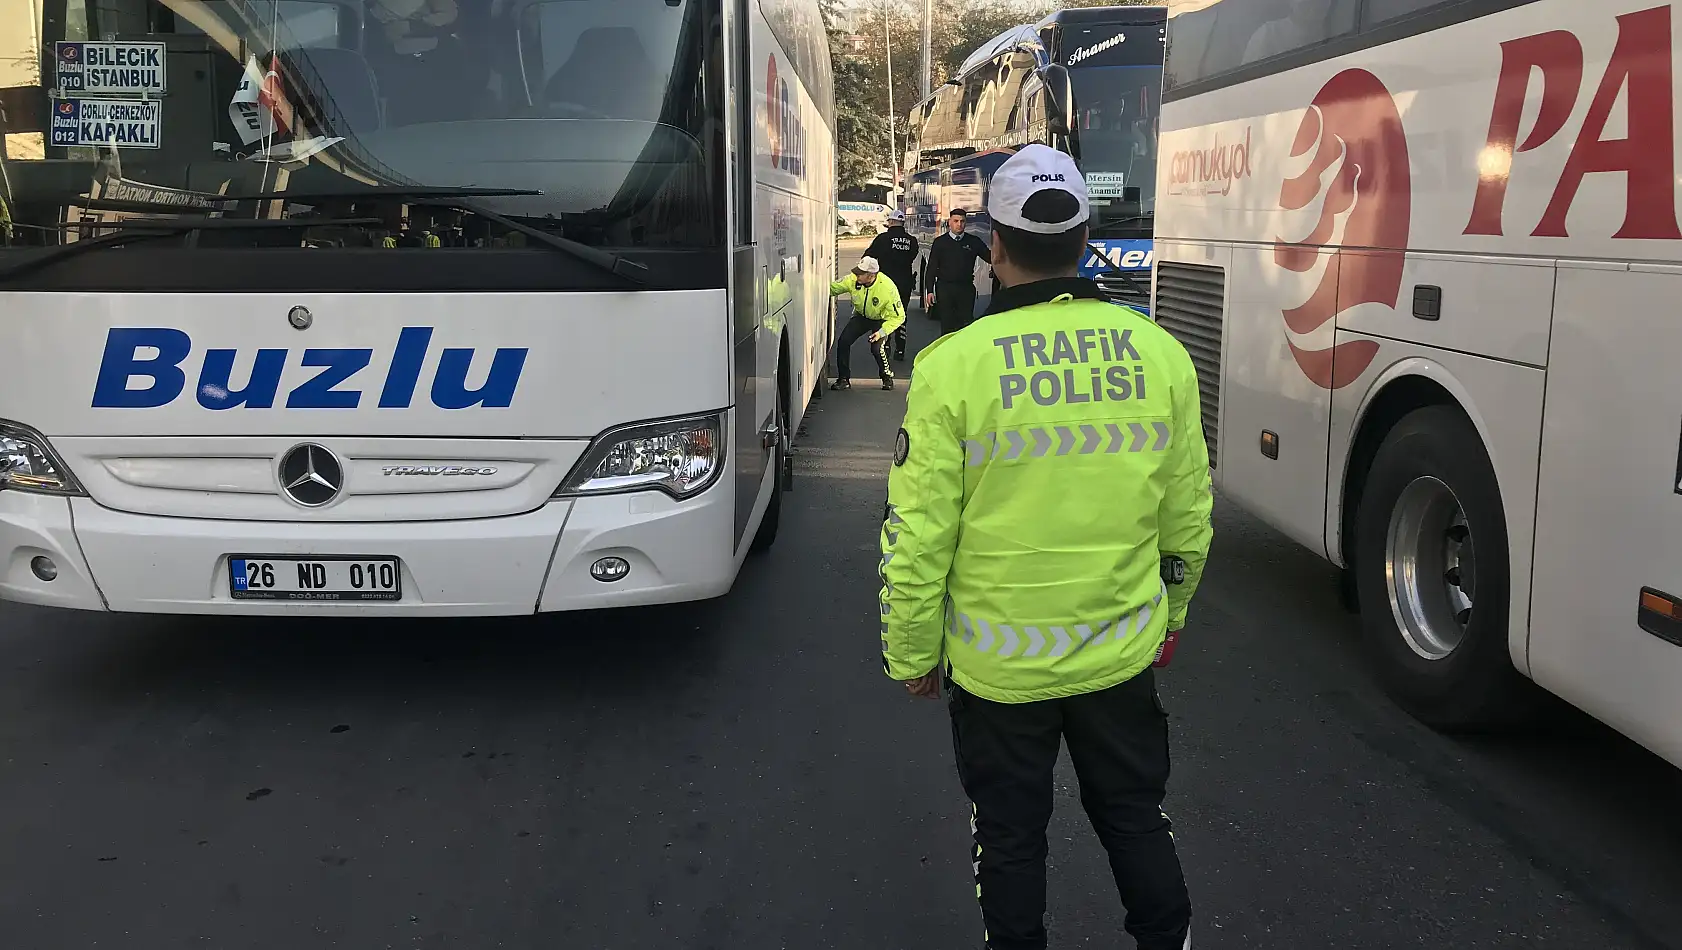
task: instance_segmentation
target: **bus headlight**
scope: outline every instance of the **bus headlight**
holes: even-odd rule
[[[81,495],[86,493],[52,452],[45,438],[28,427],[0,420],[0,490],[15,490],[39,493],[67,495]]]
[[[705,490],[717,477],[724,463],[724,421],[721,412],[702,416],[629,426],[610,431],[598,438],[558,489],[557,496],[617,493],[655,489],[681,500]]]

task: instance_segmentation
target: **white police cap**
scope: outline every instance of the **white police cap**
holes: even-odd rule
[[[874,257],[866,256],[861,258],[855,269],[858,273],[875,274],[880,272],[880,266],[878,261]]]
[[[992,178],[987,210],[994,223],[1037,234],[1056,234],[1068,231],[1086,222],[1090,215],[1088,192],[1082,174],[1069,155],[1044,145],[1032,144],[1024,147],[1002,165]]]
[[[894,223],[901,223],[905,221],[906,217],[904,212],[896,209],[889,212],[887,216],[887,221]]]

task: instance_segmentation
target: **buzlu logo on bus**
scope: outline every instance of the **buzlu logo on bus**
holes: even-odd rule
[[[1302,304],[1282,311],[1285,324],[1292,335],[1312,334],[1352,307],[1372,303],[1394,309],[1398,302],[1410,229],[1411,187],[1408,146],[1399,110],[1385,85],[1367,70],[1349,69],[1334,76],[1318,93],[1300,122],[1291,153],[1294,159],[1313,154],[1304,171],[1282,182],[1279,204],[1284,211],[1300,211],[1320,203],[1314,225],[1308,234],[1277,237],[1275,264],[1296,274],[1322,269],[1316,287]],[[1306,349],[1286,339],[1297,366],[1320,388],[1337,389],[1353,383],[1372,363],[1380,346],[1371,340],[1354,340],[1321,349]],[[1343,254],[1338,268],[1317,247],[1330,243],[1340,218],[1343,223],[1342,245],[1394,250],[1390,253]]]
[[[797,103],[786,80],[780,78],[775,55],[768,58],[767,82],[767,128],[772,166],[795,175],[801,175],[805,172],[803,149],[804,136]]]
[[[183,366],[195,349],[188,333],[174,328],[112,328],[108,334],[92,400],[93,408],[158,408],[178,400],[188,385],[187,371]],[[469,389],[468,377],[475,374],[475,348],[444,348],[439,355],[430,387],[431,404],[442,409],[509,408],[528,356],[528,348],[497,348],[482,384]],[[204,349],[195,392],[198,403],[206,409],[270,409],[276,405],[284,372],[294,363],[291,350],[283,348],[257,349],[242,387],[236,389],[232,379],[239,349]],[[363,404],[364,390],[357,385],[375,358],[374,348],[309,348],[303,350],[294,365],[320,370],[292,387],[284,398],[285,409],[357,409]],[[410,408],[418,388],[434,331],[430,326],[402,328],[379,381],[378,407],[384,409]]]

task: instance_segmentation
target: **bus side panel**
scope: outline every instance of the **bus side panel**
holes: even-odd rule
[[[790,354],[799,384],[792,390],[790,426],[797,430],[802,422],[813,390],[826,384],[825,369],[832,332],[833,305],[828,286],[836,271],[836,236],[833,224],[835,197],[835,149],[833,132],[819,121],[810,131],[810,184],[808,190],[805,240],[809,251],[810,274],[806,284],[808,298],[799,337],[790,337]]]
[[[1682,295],[1682,266],[1575,264],[1562,262],[1557,271],[1557,300],[1547,385],[1547,416],[1542,439],[1530,656],[1535,680],[1674,763],[1682,763],[1682,647],[1638,625],[1642,587],[1682,597],[1682,449],[1678,446],[1682,407],[1682,387],[1676,384],[1676,354],[1682,350],[1682,325],[1676,318],[1676,302]]]
[[[741,331],[735,341],[738,363],[751,362],[751,372],[742,382],[736,413],[736,452],[738,504],[748,509],[745,521],[738,514],[738,523],[751,531],[761,520],[777,483],[766,468],[773,455],[764,438],[782,397],[778,382],[780,351],[787,346],[788,431],[793,432],[803,415],[814,377],[821,378],[823,356],[812,357],[828,324],[828,285],[833,267],[834,227],[834,138],[789,56],[766,21],[759,2],[747,2],[752,40],[746,64],[754,95],[752,113],[753,259],[747,285],[756,296],[751,335]]]
[[[1529,670],[1525,648],[1530,612],[1529,599],[1536,518],[1537,459],[1541,433],[1545,374],[1543,370],[1409,342],[1338,331],[1339,346],[1361,341],[1378,344],[1377,355],[1365,374],[1353,384],[1333,391],[1331,442],[1334,460],[1325,489],[1328,545],[1333,560],[1341,562],[1344,553],[1335,539],[1342,514],[1344,481],[1355,431],[1374,399],[1389,385],[1404,376],[1424,376],[1444,389],[1466,413],[1479,434],[1495,472],[1506,520],[1510,577],[1509,648],[1514,664],[1522,672]]]
[[[781,396],[776,382],[780,344],[787,347],[788,428],[798,429],[812,391],[824,382],[832,307],[828,289],[835,270],[835,221],[837,216],[834,135],[791,57],[797,52],[785,49],[759,11],[765,6],[755,0],[753,78],[762,105],[755,113],[754,173],[756,193],[755,235],[768,300],[763,313],[759,368],[766,413]],[[809,7],[806,24],[821,24],[814,0],[778,0],[777,7]],[[811,58],[826,42],[821,30],[802,38],[802,55]],[[768,86],[774,76],[777,89]]]
[[[1338,314],[1338,328],[1385,337],[1411,339],[1421,343],[1534,366],[1545,366],[1553,295],[1552,260],[1460,255],[1407,253],[1399,276],[1395,301],[1356,301]],[[1355,257],[1375,262],[1362,270],[1371,274],[1381,269],[1380,261],[1394,256],[1388,252],[1343,250],[1346,267]]]
[[[736,485],[737,558],[743,557],[769,502],[771,448],[765,447],[762,432],[774,417],[777,396],[774,378],[776,337],[772,331],[773,318],[786,304],[787,286],[782,279],[780,247],[786,244],[786,233],[777,230],[777,193],[766,183],[787,177],[771,167],[773,124],[785,124],[778,91],[771,88],[772,79],[791,85],[791,108],[798,109],[798,84],[758,5],[750,0],[738,6],[746,10],[749,47],[745,64],[751,92],[751,172],[752,204],[751,253],[735,262],[736,324],[732,337],[738,391],[731,438]]]
[[[1331,392],[1309,378],[1293,359],[1291,345],[1306,353],[1331,350],[1335,330],[1331,319],[1314,326],[1290,316],[1296,303],[1311,297],[1322,283],[1336,289],[1339,257],[1328,250],[1306,251],[1317,258],[1305,272],[1291,273],[1277,266],[1273,247],[1233,247],[1227,278],[1224,372],[1221,388],[1222,446],[1218,462],[1223,492],[1315,552],[1324,554],[1325,485]],[[1278,459],[1267,458],[1258,448],[1264,430],[1278,435]]]

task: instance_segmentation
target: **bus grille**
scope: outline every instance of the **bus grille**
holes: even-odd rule
[[[1148,271],[1131,274],[1113,271],[1096,276],[1095,282],[1110,301],[1125,306],[1146,310],[1150,302],[1150,275]]]
[[[1156,263],[1156,298],[1151,317],[1185,346],[1196,368],[1201,396],[1201,414],[1211,467],[1217,464],[1224,298],[1224,271],[1218,267],[1162,261]]]

